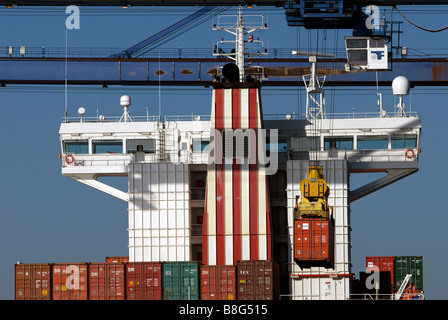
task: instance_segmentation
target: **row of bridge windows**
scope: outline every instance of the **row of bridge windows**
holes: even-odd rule
[[[91,145],[93,154],[112,153],[123,153],[123,140],[93,140]],[[126,153],[135,153],[137,150],[137,148],[142,148],[141,150],[146,153],[155,153],[156,144],[154,139],[126,139]],[[64,141],[63,146],[65,153],[82,154],[89,154],[89,140],[72,140],[70,141]]]
[[[389,136],[358,136],[356,143],[357,143],[356,150],[374,150],[389,149]],[[326,137],[324,140],[324,149],[328,151],[331,147],[343,150],[354,150],[354,137]],[[392,135],[390,138],[390,149],[398,149],[417,148],[417,135]]]
[[[374,150],[389,149],[389,136],[358,136],[356,142],[356,150]],[[95,154],[110,153],[123,153],[123,140],[92,140],[91,145],[91,153]],[[156,153],[156,143],[155,139],[125,139],[126,149],[126,153],[135,153],[139,148],[146,153]],[[355,150],[355,142],[353,137],[324,137],[324,150],[329,150],[332,148],[336,148],[340,150]],[[390,148],[393,149],[417,148],[417,136],[409,134],[407,135],[392,135],[390,138]],[[83,154],[89,154],[89,140],[71,140],[63,142],[64,153]],[[208,152],[210,139],[192,138],[192,153],[204,153]],[[286,152],[288,147],[288,138],[284,136],[278,136],[277,152]],[[313,141],[308,141],[309,149],[314,149],[317,145],[319,150],[320,139],[306,138]],[[272,146],[268,138],[266,146],[266,151],[271,151]],[[315,143],[313,148],[313,142]]]

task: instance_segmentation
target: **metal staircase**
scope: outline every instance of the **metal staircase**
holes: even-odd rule
[[[401,297],[407,286],[409,282],[411,277],[412,277],[412,274],[407,274],[400,287],[398,291],[395,295],[395,300],[400,300]]]

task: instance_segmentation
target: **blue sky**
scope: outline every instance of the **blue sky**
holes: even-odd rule
[[[58,131],[65,108],[64,86],[48,86],[12,85],[0,89],[1,114],[0,119],[0,262],[0,299],[14,299],[14,263],[87,262],[102,262],[106,256],[127,255],[127,204],[61,175],[60,150]],[[444,266],[448,264],[446,227],[448,220],[445,202],[448,176],[446,168],[448,153],[444,140],[448,135],[446,120],[448,113],[446,88],[413,88],[405,102],[418,112],[423,125],[422,148],[419,172],[358,201],[351,205],[352,249],[353,272],[357,275],[365,267],[365,257],[375,255],[393,256],[406,255],[422,255],[424,263],[424,286],[427,299],[448,299]],[[81,8],[81,29],[65,32],[65,8],[40,8],[0,9],[0,53],[7,45],[34,47],[58,47],[64,49],[67,42],[70,48],[127,48],[166,27],[193,12],[194,8],[146,8],[142,10],[114,8]],[[104,89],[97,87],[68,87],[68,114],[74,117],[79,106],[87,108],[86,116],[95,116],[97,109],[105,115],[121,115],[119,97],[127,93],[132,97],[131,115],[146,115],[146,106],[151,106],[150,114],[155,114],[159,103],[158,87],[111,87]],[[266,13],[270,29],[256,35],[267,42],[270,48],[300,48],[306,51],[315,34],[287,26],[282,9],[258,8],[257,13]],[[162,114],[208,114],[210,109],[211,95],[210,89],[161,87]],[[327,88],[327,105],[333,105],[335,112],[351,112],[354,106],[357,111],[376,112],[376,88]],[[292,113],[304,108],[304,92],[287,88],[265,88],[262,92],[264,113]],[[448,31],[437,33],[424,32],[404,21],[402,40],[405,46],[435,53],[448,53]],[[166,44],[165,48],[211,48],[223,35],[211,30],[213,22],[209,21]],[[428,28],[439,28],[445,26],[448,7],[439,6],[438,11],[431,7],[420,7],[427,10],[418,12],[418,7],[406,12],[412,20]],[[349,31],[340,30],[335,43],[335,32],[328,30],[325,44],[327,48],[344,49],[343,38]],[[386,110],[392,110],[395,101],[390,88],[381,86]],[[373,177],[353,176],[352,183],[354,187]],[[127,187],[126,179],[116,179],[112,182],[125,191]],[[395,12],[394,19],[401,19]],[[277,108],[280,101],[283,109]]]

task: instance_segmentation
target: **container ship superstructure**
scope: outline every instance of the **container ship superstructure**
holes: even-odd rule
[[[351,259],[351,244],[350,203],[418,171],[421,125],[418,115],[405,110],[402,99],[392,115],[383,110],[370,116],[351,114],[346,117],[326,113],[322,100],[323,89],[315,74],[315,57],[310,57],[311,76],[306,83],[308,96],[317,95],[315,108],[309,107],[305,118],[290,114],[270,116],[262,113],[261,92],[262,82],[244,76],[244,64],[227,64],[222,69],[222,78],[217,78],[211,89],[211,115],[159,116],[135,116],[130,113],[131,98],[125,94],[120,101],[124,113],[117,119],[101,116],[89,120],[81,109],[79,118],[65,118],[60,127],[62,174],[128,203],[129,255],[126,263],[159,263],[164,264],[197,262],[201,268],[219,268],[220,276],[228,275],[226,267],[234,267],[233,272],[268,264],[271,285],[268,299],[329,299],[344,300],[352,298],[353,278]],[[350,188],[351,173],[386,172],[384,176],[354,190]],[[124,192],[102,182],[97,179],[109,176],[128,177],[128,191]],[[400,76],[393,84],[394,94],[403,97],[409,92],[409,82]],[[237,282],[233,290],[248,293],[242,286],[251,282],[239,277],[251,273],[247,271],[232,277]],[[210,294],[191,292],[188,298],[199,299]],[[238,299],[236,292],[226,292],[224,299]],[[250,299],[266,299],[251,294]]]

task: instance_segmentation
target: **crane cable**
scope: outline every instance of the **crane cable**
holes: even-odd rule
[[[393,6],[392,9],[393,12],[393,9],[397,10],[404,19],[405,19],[410,23],[416,27],[422,30],[430,32],[439,32],[448,29],[448,26],[438,29],[429,29],[422,27],[411,21],[405,16],[403,14],[396,6]]]

